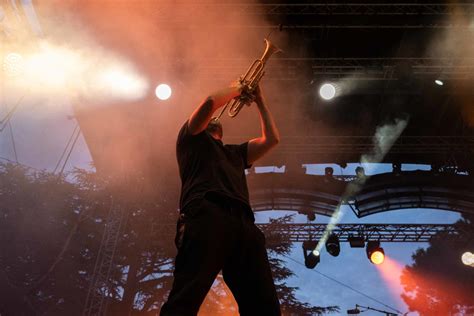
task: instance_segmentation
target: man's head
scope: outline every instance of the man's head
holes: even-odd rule
[[[223,130],[222,125],[219,120],[215,117],[211,119],[206,129],[208,133],[210,133],[213,138],[217,140],[221,140],[223,136]]]

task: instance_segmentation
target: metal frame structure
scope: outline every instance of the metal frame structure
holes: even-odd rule
[[[211,6],[222,12],[232,12],[235,21],[239,21],[239,15],[246,16],[252,15],[258,18],[272,17],[298,17],[298,22],[285,24],[285,28],[294,29],[340,29],[344,28],[361,29],[409,29],[468,28],[469,25],[443,20],[439,21],[435,18],[451,16],[471,15],[474,11],[474,5],[470,3],[462,3],[454,5],[443,3],[320,3],[238,3],[216,3],[200,2],[193,5],[198,9]],[[170,22],[170,27],[176,28],[185,25],[189,26],[189,21],[184,17],[177,17],[170,12],[164,10],[156,13],[159,20]],[[281,25],[247,23],[241,24],[223,23],[222,28],[247,28],[278,29]],[[363,16],[364,20],[347,19],[348,15],[355,18]],[[336,18],[344,18],[343,22],[332,20]],[[402,21],[401,17],[410,21]],[[395,18],[388,22],[387,18]],[[314,21],[320,21],[316,25]],[[367,20],[372,17],[373,21]],[[309,20],[304,21],[305,17]]]
[[[92,277],[88,292],[84,309],[82,315],[87,316],[106,315],[107,309],[107,299],[109,290],[110,274],[112,269],[115,252],[120,236],[120,232],[124,221],[126,217],[125,209],[117,203],[112,202],[111,207],[105,223],[105,228],[103,234]]]
[[[256,15],[263,15],[267,16],[278,15],[376,15],[413,15],[417,16],[428,15],[456,15],[460,14],[460,9],[466,10],[466,14],[474,13],[474,4],[470,3],[462,3],[455,5],[444,3],[399,3],[395,2],[391,3],[280,3],[265,3],[261,4],[255,3],[244,3],[226,3],[212,4],[216,6],[248,14],[250,12]],[[201,6],[207,2],[200,2]]]
[[[474,58],[468,59],[446,58],[411,58],[405,57],[393,58],[298,58],[275,58],[267,67],[265,80],[298,80],[302,74],[311,75],[316,78],[347,80],[374,80],[393,81],[408,75],[412,78],[435,77],[442,73],[445,80],[466,80],[472,77],[474,70]],[[240,58],[220,58],[207,63],[203,62],[204,67],[199,68],[200,73],[219,79],[227,79],[246,68],[248,61]]]
[[[336,154],[346,153],[365,154],[371,152],[374,146],[373,141],[373,136],[294,136],[292,137],[285,137],[279,145],[278,151],[285,153],[309,153],[317,155],[325,153]],[[474,136],[400,136],[390,149],[390,153],[409,154],[441,154],[459,152],[474,151]]]
[[[288,210],[297,211],[303,214],[318,214],[326,216],[332,216],[336,209],[342,205],[349,205],[358,218],[377,213],[400,209],[429,208],[470,214],[474,214],[474,179],[471,175],[458,174],[453,170],[451,171],[397,171],[374,175],[365,179],[354,177],[339,178],[325,175],[313,175],[292,172],[284,173],[278,173],[248,174],[248,182],[251,193],[251,202],[254,211],[275,210]],[[271,183],[271,187],[261,188],[259,183]]]
[[[358,224],[349,223],[345,224],[337,224],[331,232],[338,236],[340,242],[348,242],[350,237],[363,237],[365,241],[372,240],[377,240],[381,242],[429,242],[432,237],[439,233],[443,233],[453,235],[458,235],[459,233],[455,226],[450,224]],[[285,241],[290,242],[301,242],[309,240],[317,240],[321,239],[327,228],[327,224],[259,224],[258,226],[264,231],[268,232],[267,239],[268,243]]]

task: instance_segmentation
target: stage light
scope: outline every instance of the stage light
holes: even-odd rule
[[[368,241],[367,244],[366,250],[367,256],[372,263],[377,265],[383,263],[385,257],[383,248],[380,247],[380,242],[378,241]]]
[[[303,245],[303,252],[305,260],[305,266],[309,269],[314,269],[316,266],[320,261],[320,254],[318,250],[316,249],[317,243],[318,242],[310,240],[308,241],[304,241],[302,247]]]
[[[347,312],[347,314],[351,315],[356,314],[360,314],[361,312],[362,311],[357,308],[359,307],[357,307],[353,309],[348,309]]]
[[[171,97],[172,91],[169,85],[165,84],[161,84],[157,86],[155,90],[155,95],[161,100],[166,100]]]
[[[336,257],[339,255],[340,251],[340,245],[338,236],[334,234],[331,234],[328,238],[325,245],[328,253],[333,256]]]
[[[3,70],[7,75],[12,77],[20,75],[24,70],[24,61],[22,55],[21,55],[17,53],[9,53],[4,57],[3,64]]]
[[[470,252],[464,252],[461,258],[463,264],[469,266],[474,267],[474,254]]]
[[[328,83],[321,85],[319,92],[321,97],[325,100],[329,100],[333,99],[336,93],[336,89],[334,85],[329,83]]]
[[[435,82],[437,85],[442,86],[444,85],[444,82],[442,80],[438,79],[436,79]]]
[[[349,235],[348,239],[351,248],[364,248],[365,246],[365,240],[363,236],[357,236]]]

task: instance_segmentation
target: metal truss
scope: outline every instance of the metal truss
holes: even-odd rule
[[[356,236],[364,237],[364,241],[373,240],[378,240],[382,242],[429,242],[432,237],[439,233],[443,233],[453,235],[458,235],[459,231],[452,224],[337,224],[331,232],[339,237],[340,242],[348,242],[349,237]],[[260,224],[258,225],[266,234],[268,243],[285,241],[292,242],[301,242],[309,240],[317,240],[321,239],[327,228],[327,224]]]
[[[215,6],[241,13],[270,16],[275,15],[369,15],[413,15],[417,16],[436,15],[447,15],[470,14],[474,13],[474,4],[470,3],[463,3],[454,5],[445,3],[395,3],[287,3],[277,4],[273,3],[269,4],[245,3],[220,3]]]
[[[291,153],[296,155],[301,154],[364,154],[373,151],[373,136],[294,136],[283,138],[276,152],[282,154]],[[390,154],[428,154],[465,153],[474,150],[474,136],[402,136],[394,143],[390,150]]]
[[[310,74],[315,78],[332,78],[352,80],[362,79],[367,80],[397,80],[402,76],[421,77],[442,75],[447,80],[461,80],[471,78],[474,71],[474,58],[467,59],[451,58],[281,58],[277,57],[267,65],[266,79],[273,80],[296,80],[302,76]],[[211,62],[202,62],[204,66],[199,68],[200,73],[211,76],[215,79],[226,79],[242,72],[247,68],[248,60],[233,58],[215,59]]]
[[[316,214],[327,216],[332,216],[337,209],[344,205],[348,205],[357,217],[364,217],[372,214],[394,210],[426,208],[470,214],[474,214],[474,177],[464,174],[458,174],[453,171],[400,171],[378,174],[366,178],[340,179],[325,175],[310,175],[302,173],[295,173],[295,169],[290,169],[286,173],[276,173],[249,174],[247,178],[251,194],[251,204],[254,211],[279,210],[290,210],[309,215]],[[261,187],[265,183],[271,187]]]
[[[112,202],[111,208],[107,218],[100,248],[97,257],[90,285],[87,296],[84,310],[82,314],[84,316],[106,315],[107,305],[107,298],[109,294],[110,285],[109,281],[115,253],[120,236],[121,229],[125,216],[124,208],[117,203]]]
[[[464,3],[454,5],[443,3],[341,3],[285,3],[281,4],[273,3],[264,4],[252,3],[227,2],[218,3],[196,2],[189,4],[197,10],[214,10],[218,12],[232,12],[232,18],[230,23],[224,23],[220,20],[216,21],[223,28],[246,28],[277,29],[281,26],[276,22],[274,26],[268,23],[235,23],[231,21],[247,20],[249,16],[253,16],[262,21],[266,18],[297,17],[297,22],[285,25],[286,29],[339,29],[343,28],[382,29],[390,28],[395,29],[451,28],[463,28],[467,29],[469,25],[454,23],[445,19],[435,19],[441,17],[463,15],[470,17],[474,11],[474,4]],[[186,16],[176,17],[174,13],[163,10],[157,13],[157,19],[173,27],[179,27],[183,25],[190,26]],[[338,17],[344,20],[335,21]],[[199,24],[191,26],[199,28]]]

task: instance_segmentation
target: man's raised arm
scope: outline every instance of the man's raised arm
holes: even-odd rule
[[[219,108],[223,106],[228,102],[233,99],[239,96],[242,92],[243,87],[240,83],[236,83],[228,87],[221,90],[217,91],[206,98],[195,110],[192,114],[189,120],[188,127],[191,134],[194,135],[198,134],[204,130],[205,130],[208,124],[211,119],[214,112]]]
[[[266,106],[264,98],[260,88],[257,88],[256,95],[255,104],[256,102],[259,111],[262,134],[260,137],[250,140],[248,144],[247,156],[247,160],[248,164],[251,164],[266,154],[267,152],[278,144],[280,140],[280,136],[274,120],[272,115]]]

